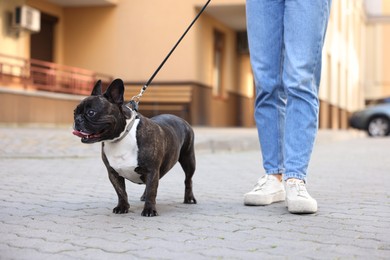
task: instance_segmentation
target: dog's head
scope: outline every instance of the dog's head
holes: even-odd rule
[[[90,96],[86,98],[78,105],[74,111],[74,129],[73,134],[81,138],[82,143],[93,143],[106,140],[112,140],[119,136],[122,131],[124,131],[126,124],[126,118],[129,118],[129,111],[127,111],[124,105],[124,85],[122,79],[115,79],[109,86],[106,91],[103,93],[100,79],[95,85]]]

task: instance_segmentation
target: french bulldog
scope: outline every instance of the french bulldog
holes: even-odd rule
[[[106,91],[102,93],[101,80],[97,81],[90,96],[81,101],[74,111],[74,127],[73,134],[81,138],[81,142],[88,144],[98,142],[102,142],[101,155],[108,172],[109,178],[118,196],[118,205],[113,209],[113,213],[120,214],[127,213],[130,207],[125,186],[125,179],[135,183],[147,185],[141,197],[141,201],[145,201],[142,216],[157,216],[156,199],[159,181],[178,161],[185,173],[185,183],[184,204],[196,204],[197,202],[193,194],[192,185],[192,178],[195,171],[194,132],[190,125],[184,120],[174,115],[164,114],[149,118],[145,117],[124,103],[124,82],[120,79],[115,79],[108,87]]]

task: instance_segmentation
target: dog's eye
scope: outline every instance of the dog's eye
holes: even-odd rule
[[[92,110],[88,110],[87,112],[87,116],[92,117],[96,115],[96,111]]]

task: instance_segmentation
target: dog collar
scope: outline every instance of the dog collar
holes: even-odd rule
[[[131,118],[127,120],[126,119],[127,123],[126,128],[124,132],[119,136],[119,138],[113,140],[112,142],[114,143],[119,142],[124,138],[125,138],[132,128],[136,119],[138,118],[137,113],[136,111],[130,109],[131,111]]]

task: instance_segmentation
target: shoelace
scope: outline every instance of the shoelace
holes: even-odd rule
[[[297,192],[297,196],[308,198],[310,197],[310,196],[307,191],[305,185],[303,181],[288,181],[287,183],[290,187],[294,187],[295,188]]]
[[[261,177],[255,185],[254,188],[254,190],[261,190],[262,188],[268,186],[266,185],[270,185],[271,179],[269,179],[269,176],[263,175],[265,176]]]

